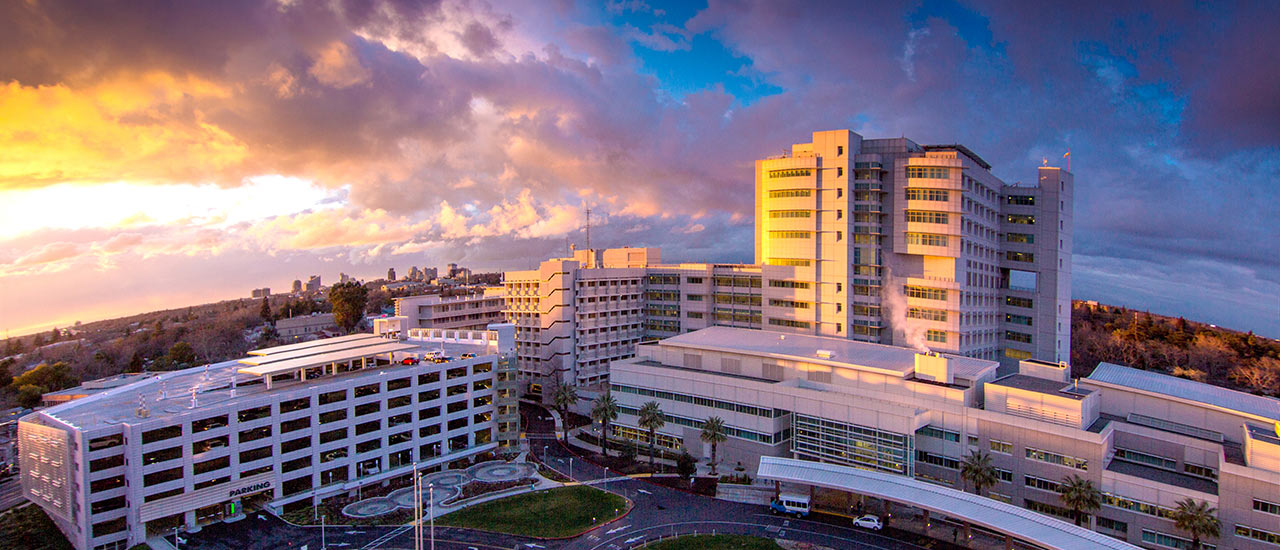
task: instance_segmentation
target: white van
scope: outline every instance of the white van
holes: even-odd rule
[[[800,517],[804,517],[808,515],[810,508],[810,499],[808,495],[800,494],[783,493],[778,498],[773,500],[770,505],[771,512],[775,514],[794,514]]]

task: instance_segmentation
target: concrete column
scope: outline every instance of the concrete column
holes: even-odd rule
[[[272,376],[270,375],[265,375],[264,378],[264,382],[266,389],[270,390],[272,387]]]
[[[927,536],[930,531],[931,524],[930,523],[930,513],[927,509],[923,511],[923,517],[925,533]]]
[[[1013,538],[1009,535],[1005,535],[1005,550],[1012,550],[1012,544]]]
[[[198,528],[195,511],[186,511],[183,520],[185,530],[189,532],[195,532]]]
[[[965,545],[967,548],[970,544],[972,535],[970,523],[966,522],[962,525],[964,525],[964,536],[966,541]]]
[[[306,381],[307,369],[304,368],[299,370],[299,375],[300,381]]]

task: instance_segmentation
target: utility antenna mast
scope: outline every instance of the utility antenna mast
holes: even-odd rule
[[[591,211],[590,206],[585,209],[586,218],[585,235],[586,247],[589,251],[591,249],[590,238]]]

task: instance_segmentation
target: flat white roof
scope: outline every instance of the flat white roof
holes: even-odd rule
[[[414,349],[419,349],[419,345],[377,339],[386,343],[377,343],[350,349],[336,350],[331,352],[268,363],[264,365],[239,368],[237,372],[259,376],[273,375],[308,368],[336,363],[341,363],[366,357]],[[241,360],[242,365],[246,360]]]
[[[255,350],[247,352],[248,355],[261,356],[283,353],[319,346],[325,346],[343,342],[349,342],[380,337],[374,334],[366,333],[363,333],[324,339],[297,343]]]
[[[804,460],[765,456],[760,459],[758,478],[804,484],[854,492],[904,503],[944,515],[961,518],[976,525],[1054,550],[1076,550],[1084,548],[1096,548],[1122,550],[1140,550],[1136,546],[1051,517],[985,497],[923,482],[902,476]]]
[[[1087,378],[1088,380],[1182,399],[1275,421],[1280,421],[1280,400],[1237,391],[1176,377],[1105,362],[1101,362]]]
[[[872,370],[903,377],[914,372],[916,350],[907,348],[828,337],[728,327],[711,327],[659,340],[659,345],[705,349],[729,352],[756,354],[862,370]],[[998,362],[946,354],[942,354],[950,360],[953,374],[958,377],[971,379],[998,367]],[[819,350],[832,352],[828,359],[817,356]]]

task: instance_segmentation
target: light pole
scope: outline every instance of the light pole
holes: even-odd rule
[[[321,519],[322,529],[321,533],[322,535],[322,550],[327,550],[327,545],[325,541],[325,516],[321,514],[320,521]]]
[[[430,529],[431,543],[430,550],[434,550],[434,484],[429,484],[430,516]]]
[[[544,445],[543,451],[543,455],[542,459],[543,463],[546,463],[546,456],[548,448],[548,446]]]
[[[573,459],[571,456],[569,459],[569,478],[571,482],[573,479]]]

